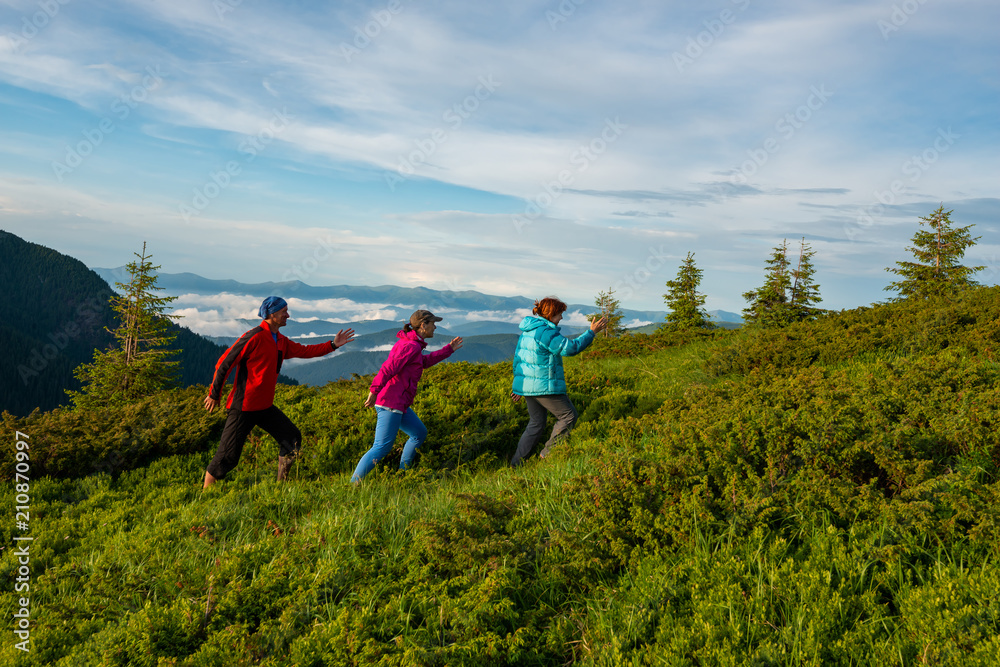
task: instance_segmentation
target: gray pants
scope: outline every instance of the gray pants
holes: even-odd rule
[[[552,413],[556,418],[551,435],[540,454],[541,458],[547,456],[553,444],[567,434],[573,427],[578,415],[567,394],[532,396],[524,397],[529,415],[529,422],[519,441],[516,452],[510,463],[511,468],[519,465],[523,459],[529,455],[544,433],[548,413]]]

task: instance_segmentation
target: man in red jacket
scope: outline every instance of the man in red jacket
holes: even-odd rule
[[[289,317],[287,303],[279,297],[271,296],[264,300],[259,311],[262,323],[240,337],[219,359],[208,396],[204,400],[205,407],[210,413],[218,406],[225,381],[235,366],[235,378],[226,406],[228,413],[218,450],[206,470],[203,488],[207,488],[216,481],[224,478],[237,464],[246,440],[255,425],[270,433],[279,444],[278,479],[284,480],[301,443],[301,432],[273,403],[277,379],[283,360],[289,358],[311,358],[323,356],[354,340],[354,329],[341,330],[332,341],[315,345],[301,345],[278,333],[278,329],[286,324]]]

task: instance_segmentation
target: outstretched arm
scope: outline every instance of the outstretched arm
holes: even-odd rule
[[[567,338],[553,331],[547,336],[540,338],[538,342],[552,353],[564,356],[573,356],[581,352],[585,349],[593,342],[595,334],[594,324],[592,327],[579,336],[572,338]]]
[[[457,337],[438,350],[422,356],[422,362],[425,369],[449,357],[455,351],[461,348],[463,344],[463,338]]]

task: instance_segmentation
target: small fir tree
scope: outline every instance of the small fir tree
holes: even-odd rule
[[[607,318],[608,324],[600,335],[607,337],[618,337],[626,334],[626,329],[620,322],[625,318],[620,308],[620,301],[614,297],[614,292],[610,286],[607,292],[600,292],[595,299],[595,304],[600,310],[587,316],[588,321],[593,322],[603,317]]]
[[[800,321],[812,319],[823,310],[813,305],[822,301],[819,292],[819,285],[814,282],[813,277],[815,270],[811,260],[815,253],[805,241],[803,236],[800,246],[800,254],[796,269],[791,272],[792,280],[789,303],[790,307],[790,317],[792,321]]]
[[[768,328],[782,327],[794,322],[811,319],[821,312],[814,304],[820,302],[819,287],[813,280],[814,268],[811,260],[815,253],[802,238],[797,267],[793,270],[787,256],[787,240],[783,240],[782,245],[775,248],[767,264],[765,283],[762,287],[747,292],[743,295],[750,305],[743,311],[745,324],[754,324]]]
[[[742,295],[749,304],[743,311],[744,322],[749,325],[758,325],[766,327],[783,327],[791,321],[788,295],[792,284],[792,278],[787,257],[787,240],[784,240],[782,246],[774,248],[770,259],[766,263],[765,285],[757,289],[748,291]]]
[[[170,320],[178,317],[163,313],[176,297],[160,297],[155,294],[157,290],[155,271],[161,267],[152,265],[144,242],[142,254],[135,253],[140,260],[131,262],[126,266],[130,279],[127,284],[115,283],[120,293],[111,297],[110,304],[118,316],[119,326],[111,332],[116,340],[106,351],[95,350],[93,362],[76,367],[73,375],[83,384],[80,392],[66,390],[77,408],[91,408],[122,405],[153,393],[174,383],[178,362],[171,359],[178,351],[165,349],[176,339],[176,334],[171,332]]]
[[[680,267],[676,279],[667,281],[666,286],[670,289],[664,298],[670,310],[665,319],[666,323],[665,328],[672,330],[680,330],[692,328],[710,328],[715,327],[703,307],[707,296],[698,292],[703,272],[695,264],[693,253],[689,252]]]
[[[929,216],[920,218],[920,226],[927,225],[929,229],[918,229],[912,239],[913,245],[905,248],[913,254],[915,261],[896,262],[898,268],[886,268],[888,272],[901,276],[900,280],[890,284],[885,290],[899,292],[898,300],[913,298],[922,299],[934,296],[954,295],[960,291],[979,286],[970,276],[986,266],[965,266],[960,263],[966,250],[975,244],[980,237],[971,237],[969,230],[975,225],[953,228],[950,218],[951,211],[946,212],[940,207]]]

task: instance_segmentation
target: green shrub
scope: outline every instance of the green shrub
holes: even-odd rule
[[[275,400],[304,434],[303,455],[286,485],[273,480],[277,443],[257,431],[228,480],[201,493],[201,475],[217,444],[224,414],[203,411],[204,388],[162,393],[121,410],[37,412],[20,420],[4,414],[4,427],[30,434],[32,653],[20,656],[10,641],[0,647],[2,664],[324,665],[777,664],[995,664],[1000,658],[1000,636],[995,603],[1000,538],[999,438],[1000,382],[993,346],[1000,329],[1000,290],[972,290],[951,302],[907,302],[831,314],[775,332],[735,331],[682,339],[628,337],[566,361],[567,386],[581,417],[572,438],[551,457],[511,470],[505,465],[528,418],[523,405],[510,402],[510,364],[448,364],[427,370],[414,407],[430,431],[417,469],[398,474],[392,457],[356,489],[347,478],[374,435],[375,413],[362,407],[370,377],[320,387],[279,387]],[[12,582],[19,563],[12,548],[0,550],[0,571]],[[0,610],[11,618],[17,601],[12,587],[0,592]],[[14,518],[16,493],[0,494],[0,512]],[[22,533],[9,521],[0,530],[6,545]]]

